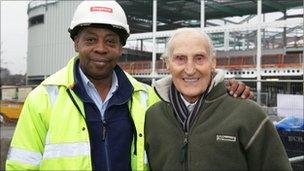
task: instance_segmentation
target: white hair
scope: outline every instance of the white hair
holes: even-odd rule
[[[200,31],[197,29],[193,28],[189,28],[185,27],[186,28],[181,28],[177,29],[169,39],[167,42],[165,50],[161,57],[163,59],[168,59],[172,54],[172,43],[175,37],[181,34],[186,34],[184,35],[190,34],[197,33],[202,36],[201,37],[202,39],[207,41],[207,46],[208,44],[207,51],[207,55],[210,57],[215,57],[215,54],[212,40],[211,39],[205,32]]]

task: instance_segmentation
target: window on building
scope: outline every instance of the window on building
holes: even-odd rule
[[[44,15],[38,15],[31,17],[29,20],[29,27],[39,24],[43,24],[44,22]]]

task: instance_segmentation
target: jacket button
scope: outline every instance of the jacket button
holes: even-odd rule
[[[85,127],[83,127],[82,130],[83,132],[85,129]]]
[[[142,137],[143,136],[140,132],[139,135],[139,137]]]

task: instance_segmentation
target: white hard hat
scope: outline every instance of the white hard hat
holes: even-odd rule
[[[74,39],[74,36],[78,34],[72,31],[74,31],[76,27],[81,26],[88,26],[93,24],[96,25],[107,25],[111,26],[115,31],[119,30],[119,34],[120,38],[124,39],[122,43],[124,45],[126,40],[129,35],[129,26],[127,22],[127,18],[125,13],[121,6],[115,1],[113,0],[106,1],[102,0],[96,1],[89,1],[85,0],[79,4],[75,12],[69,28],[69,31],[71,35],[71,38]],[[123,33],[126,35],[120,35],[123,34]]]

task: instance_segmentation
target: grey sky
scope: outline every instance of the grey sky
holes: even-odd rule
[[[27,5],[28,1],[1,1],[1,60],[1,67],[8,68],[12,74],[24,74],[26,71],[26,67],[27,45]]]

